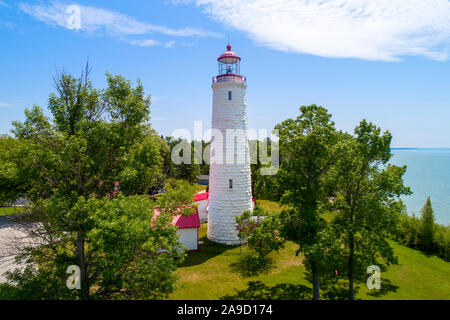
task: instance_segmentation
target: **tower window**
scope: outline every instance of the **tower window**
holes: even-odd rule
[[[229,181],[229,189],[233,189],[233,181],[231,178]]]
[[[228,91],[228,100],[232,100],[232,91]]]

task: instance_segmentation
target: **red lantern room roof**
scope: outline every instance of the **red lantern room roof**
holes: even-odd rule
[[[224,60],[221,62],[227,63],[231,63],[235,62],[236,59],[240,61],[241,59],[235,52],[231,51],[231,45],[228,44],[227,47],[227,51],[224,52],[217,60],[219,61]]]

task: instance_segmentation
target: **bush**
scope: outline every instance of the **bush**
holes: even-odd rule
[[[254,276],[267,271],[271,268],[273,262],[272,259],[264,255],[261,255],[254,251],[250,251],[241,255],[237,263],[232,264],[232,268],[236,271],[247,277]]]
[[[256,273],[263,270],[268,267],[271,260],[267,257],[272,251],[276,251],[283,247],[285,243],[285,239],[281,238],[280,233],[280,223],[277,213],[267,213],[261,208],[256,206],[252,212],[248,211],[244,212],[241,216],[236,218],[238,233],[240,239],[248,242],[249,252],[242,257],[239,263],[242,267],[239,269],[246,271],[246,273]]]
[[[420,244],[419,236],[420,222],[418,218],[414,215],[408,216],[405,212],[400,218],[399,230],[397,235],[394,239],[410,247],[415,249],[419,248]]]
[[[447,261],[450,261],[450,227],[446,226],[438,225],[436,225],[435,237],[434,238],[435,250],[437,254],[437,255],[441,257]]]
[[[397,241],[411,248],[422,250],[429,254],[434,254],[442,258],[447,261],[450,261],[450,227],[437,224],[434,225],[432,213],[431,204],[428,199],[422,211],[422,219],[417,218],[414,214],[409,217],[405,211],[401,214],[398,232],[394,238]]]

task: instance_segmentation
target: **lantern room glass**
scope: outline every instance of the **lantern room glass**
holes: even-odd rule
[[[218,64],[218,69],[219,73],[218,74],[219,76],[224,75],[240,75],[240,63],[239,59],[231,58],[224,58],[226,59],[221,59]]]

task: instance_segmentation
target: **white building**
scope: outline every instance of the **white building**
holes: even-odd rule
[[[244,211],[253,209],[251,185],[250,157],[249,153],[247,111],[246,104],[246,78],[240,74],[240,64],[241,58],[235,53],[231,51],[231,46],[227,45],[227,50],[218,58],[219,72],[213,79],[212,89],[213,93],[212,131],[211,148],[211,158],[209,182],[208,239],[215,242],[235,245],[240,243],[237,233],[235,217],[240,216]]]
[[[198,250],[199,234],[200,222],[198,210],[196,207],[196,212],[189,216],[184,216],[181,214],[173,216],[172,224],[177,228],[177,234],[179,238],[179,242],[185,247],[187,248],[187,251],[194,251]],[[162,253],[167,252],[168,249],[162,248],[158,250],[158,253]],[[155,210],[153,218],[154,219],[160,214],[158,210]]]
[[[177,233],[179,237],[179,241],[190,251],[194,251],[198,250],[198,230],[200,227],[200,223],[198,211],[196,213],[190,216],[186,217],[182,215],[175,216],[172,223],[174,225],[178,228]]]

